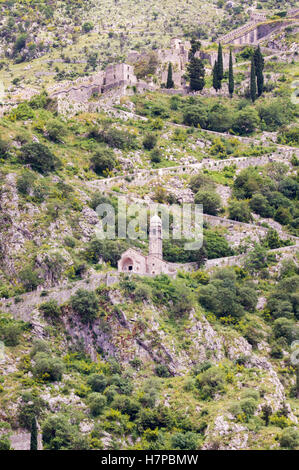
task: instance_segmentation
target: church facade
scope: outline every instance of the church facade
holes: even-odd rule
[[[185,264],[175,263],[171,263],[163,260],[162,222],[159,216],[156,215],[151,218],[149,236],[149,254],[146,256],[136,249],[130,248],[123,253],[118,263],[118,271],[123,273],[132,274],[138,274],[144,276],[155,276],[161,274],[166,274],[175,277],[179,270],[192,271],[196,268],[194,263]]]

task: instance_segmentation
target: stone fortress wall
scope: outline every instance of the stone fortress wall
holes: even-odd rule
[[[294,9],[288,11],[287,17],[277,21],[271,21],[267,19],[267,14],[262,12],[251,12],[250,22],[236,29],[221,37],[219,41],[225,44],[241,45],[248,44],[258,44],[273,32],[281,30],[294,22],[298,18],[299,20],[299,9]]]
[[[98,180],[91,181],[88,183],[92,188],[104,190],[109,188],[115,184],[120,183],[139,185],[146,184],[149,182],[150,178],[156,176],[161,177],[169,175],[188,174],[193,174],[202,169],[221,170],[228,166],[235,165],[239,171],[250,166],[262,166],[273,161],[289,162],[294,153],[299,156],[299,149],[290,149],[290,150],[282,148],[280,153],[269,155],[265,155],[257,157],[241,157],[222,160],[208,159],[204,159],[198,163],[181,165],[177,166],[156,169],[146,170],[138,170],[133,173],[127,176],[129,177],[119,176]]]

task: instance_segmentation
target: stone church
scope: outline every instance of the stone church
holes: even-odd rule
[[[146,256],[136,249],[130,248],[122,254],[121,258],[118,263],[118,272],[137,274],[145,276],[155,276],[161,274],[166,274],[175,277],[179,270],[191,271],[194,270],[194,263],[185,264],[171,263],[163,260],[162,222],[160,216],[156,215],[151,218],[149,236],[149,254]]]

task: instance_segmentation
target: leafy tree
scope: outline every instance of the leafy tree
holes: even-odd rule
[[[248,106],[238,112],[235,117],[233,124],[233,130],[240,135],[244,135],[253,133],[260,124],[260,120],[259,116],[257,112],[254,108]]]
[[[221,207],[221,197],[215,192],[213,192],[209,190],[201,189],[203,190],[198,191],[196,195],[195,196],[195,203],[198,204],[202,204],[204,213],[212,215],[217,215]]]
[[[289,344],[290,344],[294,341],[299,339],[299,328],[295,326],[294,322],[287,318],[283,318],[283,317],[275,320],[273,326],[273,331],[276,338],[280,338],[281,337],[285,338],[288,343]]]
[[[296,180],[295,178],[289,177],[284,177],[281,182],[280,180],[279,187],[279,191],[285,196],[290,199],[295,199],[299,194],[299,184]]]
[[[138,79],[141,79],[146,77],[147,76],[154,75],[156,72],[157,68],[159,64],[159,60],[156,52],[155,51],[151,51],[151,52],[147,54],[142,56],[137,62],[134,67],[134,72]]]
[[[273,249],[281,247],[281,242],[278,234],[276,230],[271,228],[268,231],[266,236],[264,240],[264,245],[268,247],[269,249]]]
[[[75,450],[81,450],[87,448],[87,444],[84,438],[81,437],[79,433],[78,426],[71,423],[70,417],[61,413],[57,414],[48,416],[43,424],[42,429],[43,442],[46,449],[53,450],[64,450],[68,449]]]
[[[199,172],[199,173],[192,177],[191,177],[189,185],[192,191],[195,193],[204,188],[208,188],[213,189],[215,188],[215,184],[213,180],[207,175],[202,172]]]
[[[97,315],[99,307],[99,302],[97,297],[95,293],[82,289],[78,289],[76,293],[71,297],[70,303],[73,310],[79,315],[80,315],[81,319],[85,324],[95,319]]]
[[[255,50],[253,56],[253,58],[255,66],[255,72],[257,79],[257,93],[258,97],[262,95],[264,86],[264,78],[263,74],[264,64],[264,59],[260,49],[259,45]]]
[[[50,172],[55,170],[58,165],[59,161],[52,153],[48,147],[42,144],[34,142],[35,143],[31,143],[23,145],[21,149],[19,158],[22,163],[29,164],[33,170],[46,174]]]
[[[229,218],[236,221],[248,223],[252,220],[252,217],[249,205],[247,201],[234,201],[234,200],[230,202],[229,207]]]
[[[106,173],[104,172],[112,171],[116,164],[116,159],[112,150],[103,147],[103,148],[95,153],[93,157],[91,157],[91,166],[94,171],[99,175],[102,175]]]
[[[168,72],[167,77],[166,88],[169,89],[174,88],[173,74],[172,69],[172,63],[170,62],[168,66]]]
[[[254,59],[252,56],[251,62],[250,81],[250,93],[251,101],[254,102],[255,102],[257,96],[256,81],[256,72]]]
[[[216,272],[208,285],[200,287],[199,292],[199,301],[203,307],[212,312],[219,317],[223,317],[230,316],[238,319],[244,315],[244,310],[242,305],[241,305],[239,292],[236,282],[236,274],[230,269],[223,269]],[[251,291],[247,296],[247,300],[250,305],[254,306],[255,298],[253,301]],[[246,305],[246,300],[243,301]]]
[[[259,271],[267,267],[268,263],[267,251],[266,248],[261,245],[256,244],[253,250],[248,254],[247,259],[245,263],[245,267],[250,273],[254,273]]]
[[[41,283],[41,279],[39,275],[36,271],[34,271],[32,267],[28,266],[21,270],[19,274],[19,277],[27,293],[28,292],[35,290]]]
[[[270,131],[278,131],[282,132],[286,125],[290,123],[294,117],[294,106],[287,98],[281,99],[272,99],[269,101],[262,100],[264,101],[258,106],[259,115],[264,129]]]
[[[230,97],[232,98],[234,91],[234,79],[233,64],[232,51],[230,48],[229,66],[229,79],[228,86]]]
[[[124,240],[100,240],[96,238],[89,242],[85,251],[85,258],[96,265],[101,257],[105,262],[110,262],[113,267],[117,267],[117,263],[119,259],[120,253],[124,252],[130,245]]]
[[[259,193],[255,193],[257,194],[254,194],[249,204],[252,211],[258,214],[262,217],[268,218],[273,216],[273,209],[270,205],[267,198],[261,194]]]
[[[204,236],[203,247],[205,252],[208,259],[212,259],[230,256],[234,254],[225,237],[216,231],[214,230],[204,230]]]
[[[197,127],[206,128],[207,126],[208,116],[208,112],[207,107],[202,104],[198,104],[194,105],[188,106],[183,115],[183,123],[186,125]]]
[[[226,132],[232,127],[234,116],[232,112],[231,108],[219,102],[212,106],[208,113],[208,128],[214,131],[221,132]]]

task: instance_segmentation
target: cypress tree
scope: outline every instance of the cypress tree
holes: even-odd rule
[[[216,91],[218,91],[220,89],[220,85],[218,75],[218,65],[217,61],[215,61],[213,69],[213,86]]]
[[[36,419],[37,418],[33,417],[31,427],[31,435],[30,446],[30,450],[38,450],[38,436]]]
[[[257,92],[258,96],[261,96],[263,92],[264,80],[263,70],[264,68],[264,59],[260,49],[259,45],[257,49],[256,47],[253,57],[254,57],[255,69],[255,71],[257,79]]]
[[[168,66],[168,73],[167,77],[166,88],[169,89],[174,88],[174,84],[172,72],[172,63],[170,62]]]
[[[254,59],[252,56],[251,62],[251,66],[250,83],[250,94],[252,102],[255,102],[257,96],[256,95],[257,90],[256,83],[256,79],[255,66]]]
[[[232,50],[230,50],[229,65],[229,81],[228,85],[230,97],[232,98],[234,91],[234,78],[233,67]]]
[[[222,47],[221,43],[219,43],[218,48],[218,57],[217,61],[218,67],[218,78],[220,82],[220,84],[223,79],[224,75],[223,60]]]
[[[188,72],[190,81],[190,89],[193,91],[199,91],[203,89],[205,84],[204,75],[205,77],[205,70],[204,65],[202,60],[193,56],[192,55],[189,63],[187,67]]]

